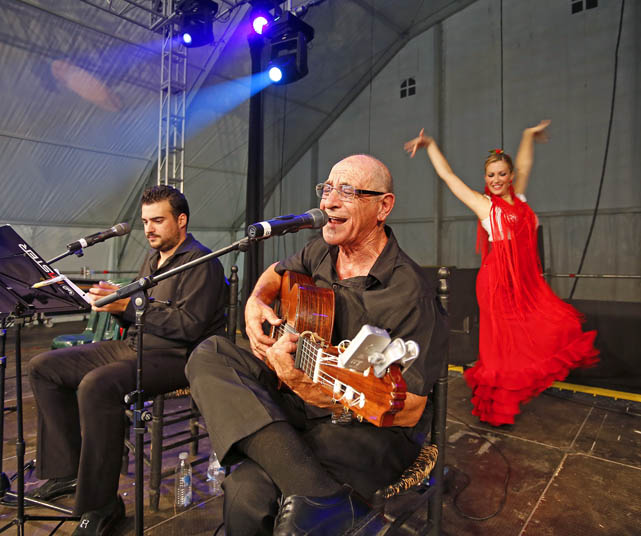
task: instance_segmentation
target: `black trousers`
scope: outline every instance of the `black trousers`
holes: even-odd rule
[[[76,515],[102,507],[116,498],[124,439],[124,395],[134,390],[136,381],[136,353],[123,341],[107,341],[41,353],[29,362],[29,375],[38,410],[37,477],[43,479],[77,476],[78,482],[74,510]],[[184,370],[186,350],[181,349],[147,351],[143,352],[143,388],[146,395],[153,395],[187,386]]]
[[[262,361],[222,337],[213,337],[201,343],[190,356],[186,369],[193,397],[205,419],[212,445],[223,464],[229,465],[242,460],[242,456],[234,447],[236,442],[251,435],[272,422],[287,421],[300,433],[300,437],[307,443],[329,475],[339,483],[347,483],[366,498],[372,496],[375,491],[397,479],[401,473],[418,455],[421,445],[413,441],[413,430],[398,427],[378,428],[368,423],[332,424],[330,417],[315,417],[316,412],[291,391],[278,388],[278,378]],[[277,509],[277,501],[281,494],[269,475],[253,461],[245,460],[224,481],[224,510],[226,536],[249,536],[253,534],[270,534]],[[296,472],[296,460],[287,460],[281,465]]]

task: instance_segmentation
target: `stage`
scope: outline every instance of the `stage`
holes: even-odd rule
[[[641,517],[641,403],[573,393],[565,390],[550,389],[527,405],[511,429],[496,429],[482,425],[470,413],[470,392],[459,371],[451,371],[448,392],[447,448],[446,461],[451,476],[450,489],[444,500],[443,534],[450,536],[472,535],[477,536],[570,536],[574,535],[637,536]],[[211,535],[222,520],[222,498],[211,498],[203,473],[206,468],[202,465],[194,469],[194,507],[176,516],[173,507],[173,477],[163,481],[159,512],[153,513],[145,508],[145,533],[162,536]],[[47,348],[55,334],[81,332],[84,322],[57,324],[50,328],[41,325],[23,329],[23,355],[25,360]],[[128,516],[115,534],[134,534],[133,458],[127,476],[121,476],[120,485]],[[34,401],[25,377],[25,433],[27,461],[35,457],[36,419]],[[6,413],[3,469],[12,476],[15,470],[15,446],[16,432],[15,412]],[[467,516],[486,517],[498,509],[504,496],[506,465],[505,456],[511,468],[505,504],[497,515],[485,521],[468,520],[455,510],[453,499],[469,479],[469,486],[457,497],[458,508]],[[14,404],[13,344],[8,344],[7,407]],[[28,522],[26,534],[40,536],[50,533],[55,524]],[[0,523],[6,523],[14,517],[15,509],[0,506]],[[164,465],[177,462],[178,450],[165,453]],[[74,523],[67,523],[55,533],[68,536],[73,531]],[[207,453],[209,446],[207,439],[201,443],[200,453]],[[27,479],[27,490],[38,483],[32,476]],[[67,497],[57,502],[70,506],[73,498]],[[51,513],[40,509],[29,508],[28,513]],[[418,513],[413,521],[420,524],[425,513]],[[474,360],[474,355],[467,355],[468,362]],[[185,404],[179,400],[171,404]]]

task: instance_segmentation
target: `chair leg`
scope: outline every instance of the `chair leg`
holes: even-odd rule
[[[445,439],[447,410],[447,392],[448,370],[447,360],[444,360],[439,377],[436,382],[434,388],[434,401],[435,413],[433,417],[432,440],[438,449],[438,455],[437,460],[432,472],[435,481],[433,485],[435,489],[428,501],[428,519],[433,527],[433,534],[438,536],[441,530],[444,480],[445,454],[446,443]]]
[[[198,453],[198,438],[199,432],[198,421],[198,417],[194,417],[190,419],[189,428],[190,426],[190,434],[192,439],[190,445],[190,452],[191,456],[196,456]],[[199,411],[192,397],[189,397],[190,403],[190,407],[191,411],[195,413]]]
[[[157,511],[159,506],[160,489],[160,485],[162,466],[162,449],[163,427],[164,401],[164,395],[155,396],[153,403],[153,417],[151,423],[151,441],[150,464],[151,468],[150,472],[149,491],[149,508],[153,511]]]

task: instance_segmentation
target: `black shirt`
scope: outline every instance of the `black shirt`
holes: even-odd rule
[[[422,396],[429,394],[438,376],[442,360],[446,358],[447,327],[444,313],[437,302],[434,288],[429,283],[423,271],[399,246],[391,229],[385,226],[388,241],[368,275],[340,280],[335,269],[339,246],[330,246],[320,237],[309,242],[301,251],[282,261],[276,267],[276,272],[280,274],[287,270],[310,275],[318,287],[333,288],[335,296],[335,316],[332,343],[336,344],[344,339],[353,339],[364,324],[386,329],[392,338],[416,341],[420,347],[419,357],[403,374],[409,392]]]
[[[148,296],[155,299],[149,303],[145,316],[143,344],[145,350],[156,349],[185,348],[185,356],[201,341],[213,335],[225,335],[225,299],[227,291],[227,283],[222,266],[218,259],[212,259],[161,281],[147,291]],[[186,238],[179,246],[175,253],[158,269],[158,264],[160,257],[159,251],[154,250],[149,253],[140,270],[138,276],[157,275],[212,252],[196,240],[189,232]],[[135,321],[135,309],[131,301],[122,315],[123,323],[131,325],[126,339],[132,349],[136,348],[136,328],[132,325]]]

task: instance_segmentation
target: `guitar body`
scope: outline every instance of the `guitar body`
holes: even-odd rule
[[[318,367],[322,375],[337,380],[332,384],[324,382],[317,383],[339,402],[352,411],[359,421],[364,419],[377,426],[392,426],[394,422],[394,415],[403,409],[406,396],[406,385],[399,366],[394,364],[390,366],[383,378],[339,367],[334,364],[320,362]],[[309,276],[287,271],[283,276],[281,287],[281,318],[297,333],[312,332],[330,345],[334,319],[334,292],[330,289],[316,287]],[[327,354],[338,355],[338,349],[330,346],[321,349]],[[350,397],[352,391],[361,394],[360,402],[355,405]],[[311,372],[302,367],[308,375],[312,376]]]
[[[311,277],[294,272],[286,271],[282,277],[280,298],[281,304],[281,318],[298,333],[309,331],[317,334],[330,344],[334,318],[334,292],[330,289],[316,287]]]

